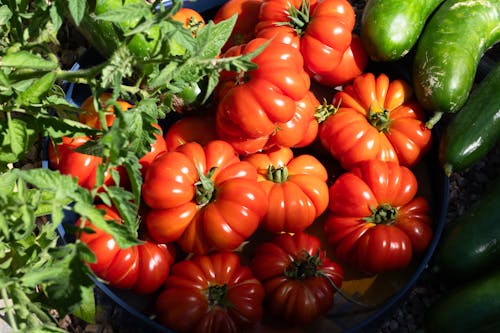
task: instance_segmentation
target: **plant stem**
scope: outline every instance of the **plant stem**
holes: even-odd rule
[[[7,321],[9,325],[15,331],[19,330],[18,329],[17,324],[14,317],[13,312],[14,308],[9,305],[10,301],[11,301],[8,295],[6,287],[2,287],[1,290],[2,298],[4,302],[5,310],[6,315],[7,313]]]

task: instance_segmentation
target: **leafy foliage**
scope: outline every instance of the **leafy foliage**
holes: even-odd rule
[[[209,99],[217,83],[220,71],[227,69],[253,69],[252,55],[221,59],[217,57],[230,34],[235,18],[215,24],[211,21],[194,36],[171,16],[182,7],[182,1],[174,0],[167,9],[157,1],[152,5],[128,5],[97,16],[92,13],[86,0],[0,0],[0,268],[1,318],[7,321],[15,332],[61,332],[50,311],[54,309],[62,315],[73,311],[92,321],[93,297],[92,271],[81,262],[93,262],[95,257],[82,242],[66,243],[59,238],[58,230],[69,215],[80,216],[112,235],[121,247],[137,244],[138,213],[142,182],[139,160],[149,149],[157,130],[155,124],[173,110],[172,97],[190,85],[204,82],[203,100]],[[64,136],[74,137],[88,134],[93,139],[79,148],[80,152],[100,156],[105,161],[98,170],[96,187],[89,191],[79,186],[77,180],[48,169],[19,170],[19,162],[34,144],[42,144],[43,137],[57,143]],[[120,45],[99,64],[73,71],[64,68],[58,56],[59,47],[58,30],[69,21],[77,27],[90,19],[106,22],[122,33]],[[79,108],[66,100],[63,84],[82,83],[90,87],[103,129],[92,128],[78,121]],[[129,51],[129,43],[136,36],[146,36],[153,29],[159,32],[158,44],[149,56],[143,58]],[[120,175],[113,169],[124,165],[131,183],[131,190],[103,184],[104,174],[110,172],[118,185]],[[104,221],[103,212],[93,206],[96,199],[117,208],[123,219],[123,224]],[[114,106],[116,118],[111,126],[106,126],[104,110],[96,100],[105,90],[113,96],[106,104]],[[118,98],[130,101],[134,106],[125,113],[117,103]],[[78,231],[76,226],[70,232]]]

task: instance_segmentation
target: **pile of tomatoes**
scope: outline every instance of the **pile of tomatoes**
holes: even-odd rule
[[[248,72],[223,72],[211,101],[201,112],[184,116],[159,134],[149,153],[140,160],[143,176],[141,221],[140,230],[144,231],[143,244],[124,249],[119,248],[110,236],[87,223],[94,233],[82,233],[81,238],[98,257],[89,267],[113,287],[131,289],[139,294],[156,293],[156,319],[177,332],[232,332],[261,323],[263,314],[293,325],[307,325],[331,310],[335,293],[341,288],[346,268],[368,274],[404,269],[417,256],[425,251],[433,235],[427,198],[417,195],[418,183],[412,169],[430,148],[431,132],[425,126],[426,116],[413,97],[411,87],[402,80],[365,72],[367,57],[354,32],[355,14],[348,0],[231,0],[221,7],[214,18],[216,22],[238,14],[238,21],[220,57],[247,54],[265,46],[252,60],[258,67]],[[69,138],[57,146],[58,158],[52,158],[52,166],[63,173],[78,176],[79,184],[90,189],[95,185],[95,168],[102,162],[98,157],[81,154],[72,150],[85,142],[85,138]],[[92,103],[84,103],[81,121],[91,126],[99,126]],[[100,204],[108,220],[121,220],[115,208]],[[308,231],[320,224],[321,238]],[[133,106],[123,101],[120,106],[125,110]],[[102,95],[102,105],[109,96]],[[108,122],[114,121],[112,110]]]

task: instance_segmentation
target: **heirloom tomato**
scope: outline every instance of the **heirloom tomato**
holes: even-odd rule
[[[253,275],[249,268],[241,264],[238,256],[231,252],[218,252],[210,255],[196,255],[173,265],[170,276],[166,280],[163,290],[156,300],[156,312],[158,320],[167,327],[179,333],[195,332],[204,333],[237,333],[258,323],[263,315],[262,304],[264,296],[264,290],[261,284]]]
[[[339,160],[343,168],[351,169],[360,162],[376,158],[385,161],[395,161],[410,167],[415,165],[430,146],[431,140],[431,131],[425,127],[425,114],[423,110],[412,96],[412,89],[405,81],[397,79],[390,81],[387,75],[381,74],[376,77],[371,73],[364,73],[354,79],[353,83],[335,94],[332,104],[340,107],[320,124],[319,134],[320,142],[335,158]]]
[[[348,84],[355,78],[362,74],[368,62],[368,56],[362,44],[360,37],[357,35],[353,34],[351,42],[348,48],[343,55],[340,64],[334,69],[329,71],[316,73],[313,77],[316,81],[326,86],[338,86]]]
[[[150,209],[145,218],[147,229],[152,238],[160,242],[177,241],[185,252],[204,253],[213,250],[233,250],[254,233],[267,210],[267,196],[257,181],[256,169],[248,162],[241,161],[232,147],[223,140],[214,140],[203,146],[195,142],[190,142],[180,146],[173,151],[168,151],[158,156],[149,167],[144,180],[142,194],[145,202]]]
[[[184,116],[172,124],[165,133],[165,138],[167,150],[171,151],[188,142],[197,142],[203,145],[207,144],[209,142],[217,139],[217,134],[215,128],[215,115],[211,113],[207,114]]]
[[[335,252],[336,257],[363,271],[371,273],[377,273],[405,268],[410,262],[414,254],[418,255],[423,253],[431,240],[433,233],[428,202],[424,197],[416,196],[418,186],[416,177],[408,168],[400,165],[396,162],[385,162],[378,160],[371,160],[359,164],[359,166],[341,175],[329,189],[330,200],[324,227],[325,233]]]
[[[260,280],[265,290],[264,307],[274,316],[280,317],[290,323],[303,325],[311,322],[327,312],[332,308],[334,300],[334,293],[341,287],[344,275],[342,267],[328,258],[325,251],[321,249],[320,241],[316,237],[302,232],[293,235],[283,234],[275,236],[271,241],[259,244],[256,249],[250,266],[256,278]]]
[[[259,22],[255,29],[256,36],[263,38],[272,38],[277,41],[291,45],[299,49],[304,58],[305,69],[312,75],[319,73],[324,73],[335,69],[340,63],[344,53],[350,45],[355,21],[355,15],[352,5],[346,0],[263,0],[259,15]]]
[[[273,233],[283,232],[295,232],[302,231],[313,223],[317,217],[323,213],[328,205],[328,186],[326,182],[328,177],[326,169],[313,155],[303,154],[295,157],[291,149],[284,147],[275,147],[264,152],[248,155],[244,160],[249,162],[257,169],[259,181],[268,196],[268,210],[261,224],[262,228]]]
[[[76,177],[79,185],[89,190],[92,190],[96,184],[96,179],[97,169],[102,163],[102,158],[97,156],[80,153],[75,150],[90,140],[89,136],[80,136],[74,138],[66,137],[62,137],[62,141],[55,146],[51,144],[48,145],[49,164],[52,169],[56,169],[62,174]],[[113,180],[109,172],[105,172],[104,177],[104,184],[109,185],[113,185]]]
[[[306,96],[310,87],[310,78],[303,68],[303,59],[298,50],[288,45],[271,40],[260,38],[256,38],[246,44],[232,47],[224,53],[224,57],[247,54],[265,46],[263,50],[251,60],[258,66],[254,69],[243,73],[227,71],[221,73],[221,78],[217,90],[219,100],[216,113],[216,127],[219,138],[231,142],[239,142],[244,144],[247,140],[259,143],[252,146],[252,150],[245,150],[235,144],[236,151],[241,154],[253,153],[264,147],[270,137],[276,130],[277,124],[286,122],[293,118],[297,107],[296,103]]]
[[[275,134],[271,136],[267,146],[269,147],[276,146],[297,148],[307,146],[315,140],[318,130],[318,122],[316,119],[315,114],[317,109],[321,104],[310,90],[304,98],[296,103],[297,107],[294,116],[287,122],[277,124]]]
[[[230,18],[235,15],[238,16],[230,36],[228,40],[222,49],[223,52],[232,46],[244,44],[248,42],[255,37],[254,28],[258,21],[260,6],[263,0],[229,0],[222,5],[217,11],[213,19],[214,23],[218,23],[222,21]]]
[[[84,221],[84,227],[91,229],[93,233],[84,231],[80,234],[79,238],[94,254],[97,260],[93,263],[89,263],[90,269],[100,278],[106,281],[111,286],[122,289],[130,289],[136,293],[147,294],[155,292],[164,282],[174,261],[175,253],[173,247],[163,244],[159,244],[149,241],[145,241],[141,244],[125,248],[120,248],[116,242],[110,235],[93,225],[88,221]],[[105,211],[104,219],[112,223],[121,223],[121,219],[117,211],[113,208],[101,204],[96,207]],[[76,225],[80,226],[82,221],[78,220]]]

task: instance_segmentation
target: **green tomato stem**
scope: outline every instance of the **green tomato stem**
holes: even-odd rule
[[[3,286],[1,289],[2,298],[4,302],[5,312],[7,315],[7,321],[10,327],[15,331],[19,329],[13,314],[14,308],[14,307],[9,304],[11,301],[8,295],[7,289]]]

